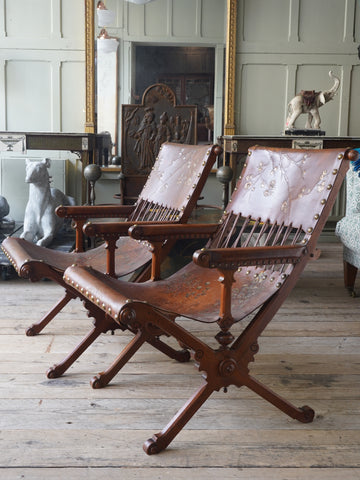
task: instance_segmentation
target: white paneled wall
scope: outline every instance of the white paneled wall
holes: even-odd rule
[[[0,66],[1,70],[0,81],[0,91],[7,93],[0,97],[0,131],[65,131],[78,132],[83,130],[85,120],[84,107],[85,103],[84,74],[84,2],[64,0],[0,0],[0,10],[4,20],[4,30],[0,32]]]
[[[85,81],[84,4],[83,0],[0,0],[0,131],[17,132],[84,132],[85,114]],[[27,199],[28,186],[24,184],[24,160],[25,156],[41,158],[49,157],[53,160],[51,170],[55,186],[80,199],[80,189],[76,185],[81,183],[80,171],[75,156],[68,153],[33,151],[15,159],[4,152],[0,154],[0,194],[6,197],[10,206],[10,215],[17,221],[22,220]],[[66,180],[65,171],[71,172],[71,182]],[[65,158],[69,158],[66,169]]]
[[[354,0],[239,0],[239,23],[238,27],[236,123],[238,134],[271,135],[279,135],[284,129],[287,112],[287,104],[295,94],[301,90],[326,90],[332,85],[328,75],[330,69],[341,79],[341,86],[334,100],[323,106],[320,111],[323,128],[328,136],[345,135],[360,136],[360,114],[359,109],[360,87],[359,62],[357,54],[357,47],[360,40],[360,1]],[[297,128],[303,128],[306,120],[305,116],[300,116],[296,123]]]

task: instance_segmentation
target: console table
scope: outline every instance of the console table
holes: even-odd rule
[[[235,187],[236,177],[236,170],[242,156],[246,155],[248,148],[257,145],[270,147],[287,148],[341,148],[345,147],[360,148],[360,137],[351,137],[301,136],[284,135],[282,136],[262,136],[240,135],[226,135],[220,138],[222,143],[227,164],[232,168],[234,174],[231,185],[231,191]]]
[[[20,152],[24,153],[28,150],[46,150],[69,151],[78,154],[81,161],[83,170],[88,163],[95,163],[99,165],[108,165],[109,156],[111,155],[112,143],[110,133],[104,133],[97,134],[89,133],[59,133],[37,132],[0,132],[0,151],[7,152]],[[82,196],[82,200],[85,201],[86,195],[86,185],[83,181]]]

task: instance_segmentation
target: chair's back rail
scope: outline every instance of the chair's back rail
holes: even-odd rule
[[[348,167],[347,162],[343,162],[347,152],[338,149],[326,150],[300,150],[253,147],[249,150],[249,154],[235,191],[222,219],[222,226],[208,245],[214,248],[307,244],[311,238],[316,240],[320,233],[331,204],[334,200],[342,179]]]
[[[240,214],[236,214],[229,212],[226,216],[222,226],[212,240],[210,244],[212,248],[229,248],[255,246],[293,245],[301,242],[304,238],[306,233],[301,226],[296,228],[291,223],[287,225],[283,222],[279,224],[276,222],[272,224],[268,219],[264,221],[260,218],[255,219],[250,216],[244,217]]]
[[[197,201],[217,156],[222,152],[221,148],[216,145],[189,145],[170,143],[164,143],[161,147],[158,157],[137,202],[136,209],[128,220],[176,221],[186,223]]]
[[[180,212],[178,209],[157,204],[157,203],[142,199],[139,200],[136,207],[129,218],[130,221],[177,221],[180,216]]]

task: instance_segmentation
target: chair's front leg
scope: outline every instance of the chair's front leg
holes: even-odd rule
[[[146,335],[139,330],[134,337],[127,346],[123,349],[121,353],[107,370],[98,374],[91,379],[90,384],[92,388],[96,389],[105,387],[112,379],[121,369],[132,357],[146,341]]]
[[[208,383],[206,383],[198,389],[198,390],[178,412],[169,423],[161,432],[156,434],[145,442],[143,446],[144,452],[150,455],[158,453],[165,449],[188,422],[214,391],[214,387]]]
[[[94,305],[90,304],[87,300],[84,300],[84,304],[88,311],[88,315],[94,317],[94,326],[90,331],[69,355],[62,361],[47,370],[47,377],[50,379],[57,378],[62,375],[99,336],[103,333],[105,333],[110,330],[122,328],[109,317],[101,310]]]

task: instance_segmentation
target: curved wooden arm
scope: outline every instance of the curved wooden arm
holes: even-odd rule
[[[118,237],[123,236],[127,236],[129,229],[135,225],[155,225],[160,222],[144,221],[125,221],[123,222],[108,222],[104,223],[98,222],[95,223],[89,222],[84,225],[83,230],[85,234],[91,237],[95,236],[99,236],[105,238],[108,236],[113,236],[117,235]],[[163,223],[173,225],[173,222],[161,222]]]
[[[129,235],[136,240],[145,240],[150,242],[160,242],[170,238],[172,239],[195,238],[206,238],[214,234],[220,224],[164,224],[142,225],[137,222],[129,229]]]
[[[85,206],[61,206],[57,207],[56,214],[62,218],[72,218],[76,219],[85,218],[101,218],[126,217],[134,210],[135,206],[131,205],[107,205]]]
[[[111,205],[106,205],[88,206],[58,206],[55,211],[58,216],[62,218],[71,218],[73,222],[73,227],[76,231],[75,250],[77,252],[82,252],[84,249],[84,242],[83,227],[89,218],[125,218],[134,210],[135,206]]]
[[[305,254],[308,253],[306,246],[290,245],[286,246],[270,246],[248,247],[209,249],[204,248],[195,252],[193,256],[193,261],[199,266],[207,268],[217,268],[227,270],[235,270],[241,266],[252,266],[261,265],[298,263]]]
[[[134,226],[134,222],[124,221],[126,222],[119,222],[95,223],[89,222],[82,227],[85,234],[91,237],[97,236],[102,238],[106,243],[107,261],[106,259],[107,273],[112,276],[115,276],[115,250],[117,249],[116,242],[121,237],[128,236],[128,232],[130,227]],[[162,243],[158,243],[154,242],[149,248],[152,252],[154,261],[153,264],[153,272],[158,272],[157,274],[153,273],[154,278],[160,276],[161,251]],[[141,225],[148,226],[156,224],[156,222],[146,221],[141,221],[136,224]],[[165,223],[167,224],[174,225],[170,221]]]

